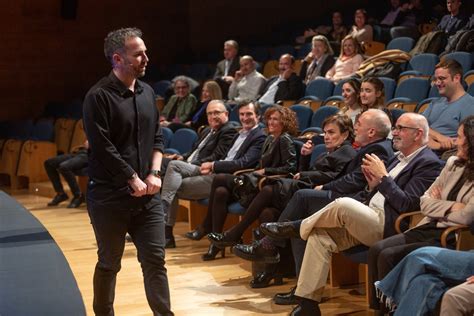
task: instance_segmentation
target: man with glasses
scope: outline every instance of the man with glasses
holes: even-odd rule
[[[241,169],[252,168],[257,164],[260,157],[261,148],[266,137],[263,132],[258,126],[259,116],[259,105],[251,102],[244,102],[239,107],[239,115],[242,126],[240,133],[228,122],[228,113],[222,101],[212,100],[206,109],[208,118],[209,128],[203,134],[201,138],[189,153],[170,162],[163,180],[163,185],[161,194],[166,217],[166,234],[167,242],[166,247],[171,248],[176,247],[172,231],[177,215],[177,195],[182,198],[195,199],[205,198],[209,196],[214,173],[231,173]]]
[[[382,239],[395,234],[394,224],[397,217],[402,213],[418,210],[420,206],[420,197],[436,178],[442,167],[442,163],[438,158],[426,145],[428,141],[428,124],[423,116],[413,113],[406,113],[401,116],[392,130],[394,148],[399,151],[388,163],[388,168],[375,154],[367,154],[362,162],[362,170],[368,184],[366,190],[370,192],[367,205],[349,197],[341,197],[304,220],[282,223],[270,223],[262,224],[263,231],[269,236],[276,238],[300,238],[307,241],[306,247],[295,293],[302,300],[290,315],[318,315],[320,302],[329,272],[331,253],[342,251],[361,244],[369,246]]]
[[[464,89],[462,82],[463,72],[462,67],[456,60],[443,60],[436,65],[433,79],[433,83],[437,88],[441,97],[431,102],[429,106],[423,113],[428,121],[430,128],[428,146],[440,155],[444,152],[455,148],[458,127],[461,121],[466,117],[470,115],[474,115],[474,97],[470,96]]]

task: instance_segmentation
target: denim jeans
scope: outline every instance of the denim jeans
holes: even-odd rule
[[[457,251],[435,247],[424,247],[414,251],[404,258],[383,280],[375,282],[375,286],[380,295],[384,298],[388,306],[392,309],[396,306],[395,315],[428,315],[436,310],[438,303],[446,291],[450,288],[464,282],[466,278],[474,274],[474,252]]]

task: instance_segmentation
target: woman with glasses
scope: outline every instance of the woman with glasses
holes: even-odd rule
[[[182,127],[182,124],[188,121],[196,106],[197,100],[194,95],[191,94],[191,79],[185,76],[179,76],[173,79],[172,84],[175,93],[169,100],[161,113],[160,124],[173,130],[173,132]]]
[[[458,129],[457,154],[449,158],[440,175],[420,199],[421,213],[425,216],[416,227],[378,242],[369,249],[369,284],[373,285],[375,281],[380,280],[392,270],[398,262],[415,249],[427,246],[441,246],[441,236],[445,228],[450,226],[470,224],[474,218],[474,116],[468,116],[460,125]],[[394,125],[393,134],[394,141],[400,133],[415,133],[417,129],[411,126]],[[377,310],[381,308],[380,303],[376,296],[375,288],[371,285],[370,308]],[[449,248],[454,247],[456,236],[452,235],[447,238]]]

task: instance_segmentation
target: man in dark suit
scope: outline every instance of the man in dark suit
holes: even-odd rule
[[[262,92],[259,94],[263,96],[259,100],[259,102],[267,104],[273,104],[285,100],[297,100],[303,96],[304,90],[304,86],[301,79],[294,71],[294,62],[295,60],[293,56],[289,54],[283,54],[279,60],[279,70],[280,74],[269,79],[263,87]]]
[[[402,213],[418,210],[420,206],[420,197],[436,178],[439,174],[443,164],[436,155],[427,147],[429,126],[426,119],[417,113],[406,113],[399,118],[393,129],[393,145],[399,151],[395,157],[388,162],[388,169],[376,154],[366,154],[362,162],[362,170],[368,185],[366,191],[370,192],[367,205],[352,198],[344,197],[337,199],[304,220],[284,223],[267,223],[263,231],[275,238],[284,237],[301,238],[307,242],[295,295],[302,299],[290,315],[318,315],[320,302],[329,271],[331,254],[362,244],[369,246],[382,239],[395,234],[394,224],[397,217]]]
[[[214,146],[210,139],[199,152],[209,151],[209,155],[202,157],[190,162],[176,160],[169,163],[163,182],[162,199],[166,210],[168,230],[174,226],[177,213],[177,198],[198,199],[209,197],[212,182],[215,173],[232,173],[238,170],[255,167],[259,160],[263,143],[266,137],[262,130],[258,127],[259,115],[259,105],[251,102],[243,102],[239,107],[239,115],[242,126],[242,130],[238,133],[232,128],[227,132],[226,122],[220,130],[224,129],[225,145],[221,146]],[[221,101],[213,101],[208,105],[207,112],[211,129],[213,124],[212,120],[219,115],[227,120],[227,115],[216,113],[225,110]],[[168,245],[174,247],[174,239],[171,232]],[[215,108],[216,102],[220,106]],[[204,134],[203,139],[207,138]]]
[[[239,70],[240,66],[240,59],[238,56],[239,44],[234,40],[229,40],[224,43],[224,48],[223,52],[224,56],[224,59],[218,62],[216,66],[216,70],[213,79],[218,83],[221,88],[224,99],[228,99],[227,98],[229,87],[234,79],[235,72]]]

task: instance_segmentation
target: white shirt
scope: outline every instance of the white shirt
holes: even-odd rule
[[[403,170],[407,166],[409,162],[415,158],[417,154],[427,146],[423,146],[418,149],[408,156],[404,156],[400,151],[396,153],[399,162],[394,168],[390,170],[389,175],[393,179],[397,177]],[[369,203],[369,207],[373,209],[384,210],[385,197],[378,191],[371,199]]]
[[[224,161],[229,161],[234,160],[235,157],[241,146],[247,137],[250,133],[250,131],[258,127],[258,125],[255,125],[252,129],[247,131],[243,129],[239,131],[239,135],[232,146],[229,150],[226,157],[225,157]]]
[[[273,82],[266,92],[259,100],[259,102],[270,104],[273,104],[275,101],[275,96],[278,89],[278,85],[280,82],[286,80],[279,76],[278,79]]]
[[[250,73],[239,80],[234,80],[230,86],[228,95],[230,100],[234,100],[239,102],[243,100],[255,100],[259,93],[260,89],[265,82],[265,77],[261,74],[255,70]]]

